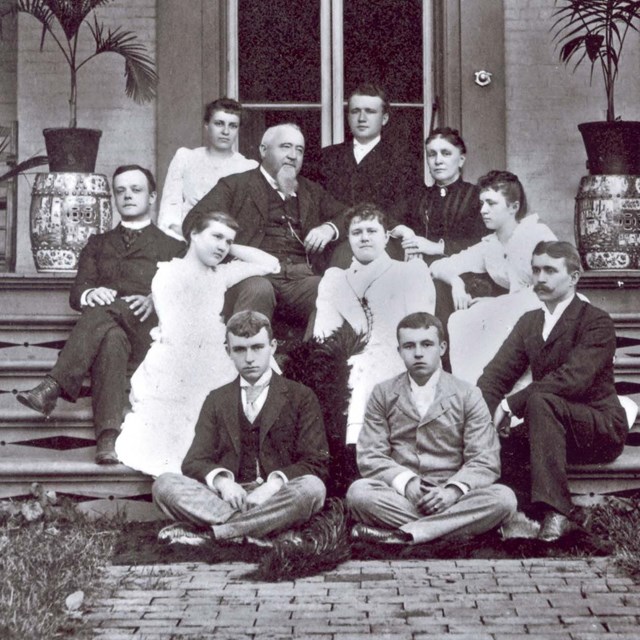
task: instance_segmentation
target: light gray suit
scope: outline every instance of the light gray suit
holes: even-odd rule
[[[412,535],[414,543],[428,541],[446,535],[457,537],[482,533],[498,525],[516,510],[516,497],[509,488],[495,483],[500,474],[499,441],[488,410],[479,389],[442,371],[437,385],[435,399],[422,418],[412,398],[408,372],[376,385],[371,395],[357,446],[358,465],[363,478],[352,484],[347,495],[349,505],[356,518],[367,524],[397,528]],[[422,515],[409,500],[395,490],[392,483],[398,475],[408,470],[421,478],[422,483],[431,486],[444,486],[457,483],[467,486],[469,490],[444,512],[432,515]]]

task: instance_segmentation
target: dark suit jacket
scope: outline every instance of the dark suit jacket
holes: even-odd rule
[[[231,175],[220,180],[212,190],[208,193],[191,210],[220,210],[232,215],[239,223],[240,229],[235,239],[237,243],[260,248],[264,238],[268,215],[269,190],[271,187],[258,168],[245,172]],[[319,185],[299,175],[297,196],[302,228],[302,239],[313,228],[325,222],[333,222],[342,234],[343,228],[342,213],[345,207]]]
[[[527,368],[531,367],[533,382],[520,391],[508,396],[508,404],[514,414],[521,417],[524,413],[527,401],[532,393],[554,394],[570,402],[589,406],[612,417],[604,423],[616,442],[625,441],[627,426],[625,416],[614,387],[613,363],[616,341],[613,321],[607,313],[575,297],[557,322],[546,341],[541,336],[545,313],[541,310],[530,311],[522,316],[496,355],[484,370],[478,384],[492,413]]]
[[[319,403],[314,393],[305,386],[273,373],[267,398],[260,414],[260,464],[265,472],[281,471],[290,479],[309,474],[315,475],[324,480],[326,476],[329,457],[327,441]],[[211,392],[205,400],[195,428],[195,437],[182,465],[182,473],[204,483],[208,473],[217,468],[224,468],[238,475],[240,458],[240,429],[239,414],[242,410],[239,377],[235,381]]]
[[[401,223],[406,224],[410,211],[417,203],[417,194],[423,185],[418,166],[414,165],[409,157],[387,141],[384,134],[379,142],[357,165],[353,153],[353,143],[351,139],[343,143],[323,148],[321,154],[320,182],[334,197],[350,206],[369,201],[379,206],[389,217],[389,229]]]
[[[158,262],[168,261],[184,252],[185,244],[169,236],[152,224],[146,227],[128,250],[125,246],[119,226],[105,233],[92,235],[80,254],[77,274],[70,292],[70,306],[76,310],[81,310],[80,299],[83,292],[88,289],[104,286],[117,290],[119,297],[136,294],[149,295],[151,288],[151,282],[156,272]]]

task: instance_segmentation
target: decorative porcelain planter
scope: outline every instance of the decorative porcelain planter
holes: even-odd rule
[[[112,219],[111,194],[107,177],[101,174],[81,173],[38,173],[33,187],[30,214],[32,251],[37,270],[41,272],[71,272],[76,270],[80,252],[92,234],[104,232],[111,229]]]
[[[585,269],[640,269],[640,175],[591,175],[582,178],[576,199],[575,216],[575,233],[577,246]]]

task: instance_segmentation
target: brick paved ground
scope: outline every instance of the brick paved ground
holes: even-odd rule
[[[189,564],[109,568],[108,582],[114,593],[97,601],[87,616],[95,626],[95,636],[101,640],[147,639],[200,640],[307,638],[314,640],[357,640],[365,637],[398,640],[420,640],[426,638],[445,638],[449,640],[587,640],[640,639],[640,588],[606,560],[527,560],[397,561],[352,561],[325,575],[279,584],[249,582],[241,577],[252,565],[238,563],[219,565]]]

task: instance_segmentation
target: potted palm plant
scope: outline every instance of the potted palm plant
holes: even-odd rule
[[[101,130],[77,128],[77,102],[78,72],[95,57],[104,53],[116,53],[124,58],[125,68],[125,93],[138,103],[145,103],[155,96],[157,77],[152,59],[148,55],[145,46],[138,41],[135,34],[120,27],[113,29],[104,27],[93,12],[96,8],[108,4],[113,0],[16,0],[15,4],[0,14],[0,27],[2,19],[11,14],[24,13],[34,17],[42,26],[40,43],[41,51],[48,36],[55,43],[67,64],[70,72],[69,97],[69,128],[44,129],[45,140],[51,173],[69,171],[90,173],[94,172]],[[78,48],[80,31],[90,32],[95,48],[85,56],[80,55]]]
[[[590,174],[640,174],[640,122],[624,121],[615,113],[615,89],[618,78],[620,58],[628,35],[637,34],[640,26],[640,1],[626,0],[557,0],[554,12],[555,21],[552,28],[560,59],[563,63],[575,62],[574,70],[584,62],[590,65],[591,77],[599,71],[602,75],[607,99],[606,121],[582,123],[578,125],[586,147]]]

